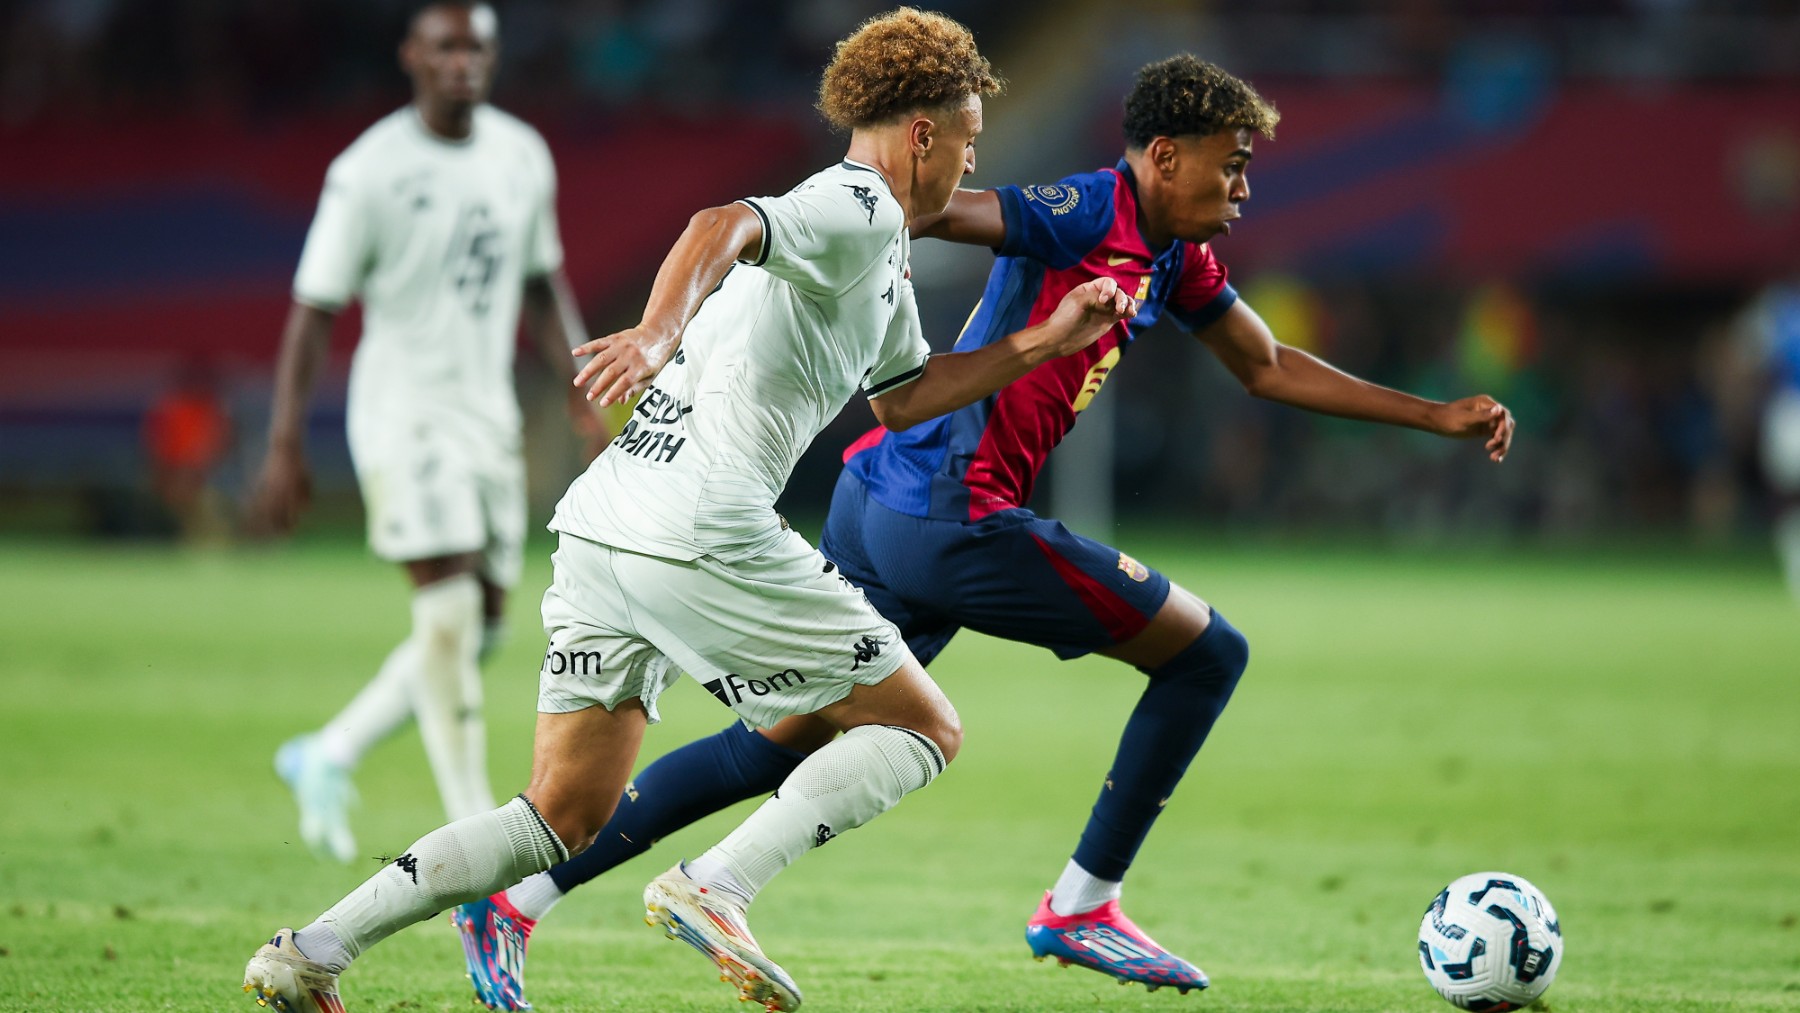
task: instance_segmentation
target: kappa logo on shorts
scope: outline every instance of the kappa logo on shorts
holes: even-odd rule
[[[1149,572],[1145,566],[1121,551],[1117,565],[1118,569],[1124,573],[1134,581],[1143,582],[1147,579]]]
[[[702,684],[708,691],[728,707],[743,701],[746,690],[752,697],[760,697],[806,683],[806,677],[796,670],[791,669],[769,676],[766,680],[751,678],[747,679],[730,672],[723,680],[715,679]]]
[[[871,635],[865,635],[860,642],[852,647],[856,659],[851,671],[859,670],[861,666],[880,656],[882,650],[887,644],[887,639]]]

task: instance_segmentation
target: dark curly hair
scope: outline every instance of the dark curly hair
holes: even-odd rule
[[[825,70],[819,90],[818,109],[835,128],[850,130],[886,122],[906,113],[955,105],[973,95],[994,95],[1002,89],[1004,83],[978,51],[971,33],[961,23],[940,14],[905,7],[870,19],[837,45],[834,57]]]
[[[1226,129],[1247,129],[1272,139],[1281,114],[1248,83],[1186,52],[1142,67],[1125,104],[1124,132],[1129,147],[1142,148],[1157,136],[1204,136]]]

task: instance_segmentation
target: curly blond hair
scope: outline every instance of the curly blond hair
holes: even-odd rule
[[[970,30],[949,17],[904,6],[890,13],[871,18],[836,46],[835,54],[822,77],[817,108],[836,129],[851,130],[887,122],[903,114],[955,105],[973,95],[994,95],[1005,85],[978,50]]]
[[[1203,136],[1225,129],[1247,129],[1273,140],[1280,113],[1249,84],[1216,66],[1185,52],[1140,68],[1136,84],[1126,101],[1124,130],[1129,146],[1141,149],[1157,136]]]

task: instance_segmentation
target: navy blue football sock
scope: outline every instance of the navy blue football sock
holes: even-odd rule
[[[1162,666],[1146,673],[1150,680],[1123,733],[1115,760],[1073,856],[1076,863],[1097,879],[1121,881],[1143,841],[1224,708],[1248,662],[1248,643],[1239,631],[1214,610],[1210,625],[1195,641]]]
[[[774,792],[806,755],[783,747],[736,722],[717,734],[687,744],[650,764],[629,784],[614,813],[591,846],[573,858],[552,868],[549,875],[564,893],[648,850],[657,840],[705,816],[743,800]]]

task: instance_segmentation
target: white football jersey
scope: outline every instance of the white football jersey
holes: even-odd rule
[[[871,398],[918,378],[931,351],[923,338],[908,272],[907,218],[878,171],[848,160],[814,175],[784,196],[743,200],[763,222],[763,243],[756,259],[736,265],[687,326],[678,353],[639,400],[628,423],[560,502],[550,528],[636,552],[681,560],[707,555],[726,561],[753,558],[782,537],[782,524],[773,507],[799,457],[860,384]]]
[[[363,305],[363,333],[353,356],[347,407],[351,444],[368,444],[410,427],[428,426],[467,442],[471,450],[517,450],[521,423],[512,370],[523,282],[560,268],[563,256],[555,219],[555,172],[548,148],[533,127],[485,104],[475,110],[471,137],[458,143],[433,135],[411,105],[374,124],[331,164],[294,281],[295,300],[334,312],[359,296]]]

